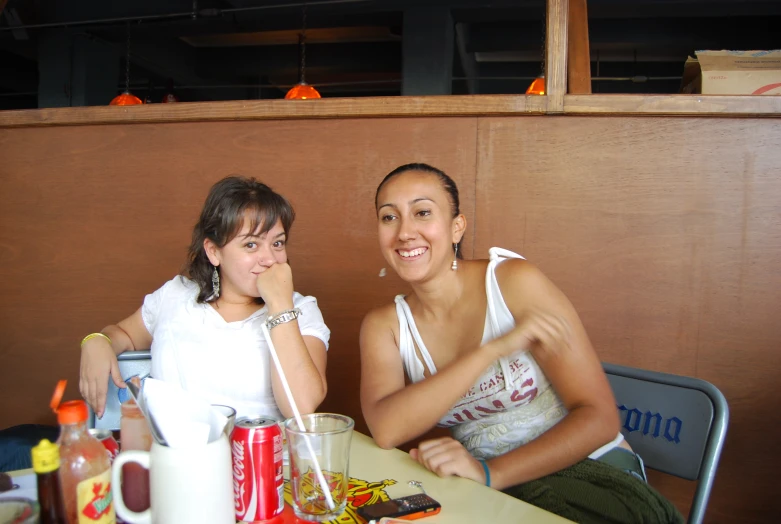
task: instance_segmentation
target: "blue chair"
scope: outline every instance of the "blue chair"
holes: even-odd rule
[[[109,377],[106,405],[103,417],[98,420],[90,408],[89,413],[88,427],[93,428],[109,429],[113,431],[118,431],[120,427],[121,403],[130,398],[127,389],[118,389]],[[151,374],[151,354],[149,350],[122,352],[118,357],[118,361],[121,377],[125,380],[137,375],[143,379]]]
[[[699,379],[604,363],[602,363],[616,398],[622,425],[622,433],[635,452],[640,455],[648,467],[689,480],[698,481],[688,520],[689,524],[700,524],[703,520],[727,431],[729,411],[725,397],[717,388],[708,382]]]

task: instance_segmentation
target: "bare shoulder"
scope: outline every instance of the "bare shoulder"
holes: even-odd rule
[[[391,325],[396,319],[396,312],[395,303],[387,304],[370,310],[364,317],[362,325],[374,328],[375,327],[381,327],[385,325]]]
[[[364,317],[362,323],[360,336],[362,350],[366,346],[365,342],[369,339],[373,339],[389,337],[395,341],[398,322],[396,314],[395,304],[391,303],[374,309],[368,312]]]
[[[519,259],[510,259],[499,265],[496,270],[496,277],[506,303],[511,310],[516,310],[541,307],[557,309],[561,307],[570,308],[569,301],[560,289],[535,265],[525,260]]]
[[[547,284],[552,284],[539,268],[527,260],[521,259],[509,259],[498,265],[496,271],[497,280],[501,288],[506,284],[514,287],[518,286],[523,287],[535,287]]]

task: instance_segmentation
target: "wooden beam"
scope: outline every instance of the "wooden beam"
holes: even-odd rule
[[[246,32],[227,34],[222,33],[187,36],[181,38],[193,47],[221,47],[298,45],[301,29],[287,30]],[[349,27],[313,28],[307,30],[306,39],[307,44],[330,43],[347,43],[370,42],[401,41],[401,37],[391,32],[389,27],[361,26],[352,26]]]
[[[590,53],[587,6],[587,0],[569,0],[568,67],[568,94],[592,94],[591,84]]]
[[[103,106],[0,111],[0,128],[39,127],[78,125],[172,123],[207,121],[286,120],[300,119],[453,117],[540,116],[545,114],[624,116],[681,116],[711,118],[716,117],[758,117],[781,119],[781,96],[765,95],[565,95],[563,110],[549,111],[547,107],[549,100],[547,96],[491,95],[471,96],[455,96],[334,98],[328,99],[299,101],[279,100],[257,100],[144,105],[127,107]]]
[[[568,115],[651,116],[690,116],[713,117],[762,117],[781,118],[781,96],[775,95],[635,95],[614,94],[616,95],[566,95],[564,102],[564,112]]]
[[[546,60],[545,69],[546,87],[545,91],[548,98],[548,112],[553,113],[564,112],[564,97],[567,91],[567,55],[569,0],[547,0],[546,31]]]
[[[339,98],[312,100],[258,100],[139,105],[135,106],[98,106],[48,109],[0,111],[0,128],[78,125],[166,123],[208,121],[353,118],[477,116],[507,116],[525,114],[543,115],[546,111],[547,96],[499,95],[472,96],[468,95],[434,96]]]

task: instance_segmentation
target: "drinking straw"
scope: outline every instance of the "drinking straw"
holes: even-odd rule
[[[324,477],[318,461],[307,434],[306,436],[307,431],[295,402],[287,380],[280,363],[278,357],[276,350],[265,322],[261,324],[262,332],[268,344],[273,361],[276,368],[285,393],[299,428],[303,435],[309,453],[313,460],[317,479],[325,496],[329,510],[335,509],[335,505],[332,498],[329,487]]]

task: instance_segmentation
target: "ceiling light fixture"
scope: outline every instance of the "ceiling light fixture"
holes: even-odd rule
[[[166,84],[166,89],[161,101],[163,103],[175,103],[180,101],[174,90],[174,86],[173,79],[169,78]]]
[[[110,103],[110,105],[117,105],[122,106],[143,104],[142,100],[130,93],[129,87],[130,83],[130,23],[128,20],[127,25],[126,50],[126,88],[124,92],[114,98]]]
[[[534,79],[530,85],[526,92],[527,95],[545,95],[545,78],[543,74]]]
[[[541,22],[541,32],[542,36],[540,45],[541,51],[541,73],[535,78],[526,91],[526,95],[545,95],[545,81],[546,59],[546,32],[547,16],[544,10]]]
[[[299,82],[290,89],[286,94],[285,99],[317,99],[321,98],[320,93],[312,86],[306,83],[305,78],[306,56],[306,4],[304,4],[302,14],[302,31],[299,37],[300,67],[299,74]]]

